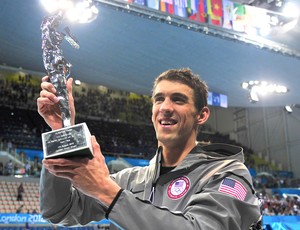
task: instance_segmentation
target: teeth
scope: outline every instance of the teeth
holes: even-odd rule
[[[161,122],[162,125],[171,125],[175,123],[171,121],[167,121],[163,120]]]

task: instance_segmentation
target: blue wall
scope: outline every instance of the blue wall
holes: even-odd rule
[[[264,216],[263,219],[263,225],[265,230],[299,230],[300,228],[300,216]]]

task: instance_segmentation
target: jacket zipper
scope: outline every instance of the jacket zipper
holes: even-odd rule
[[[158,167],[160,167],[162,151],[162,147],[160,145],[157,150],[157,159],[156,164],[155,173],[152,180],[151,192],[150,193],[149,200],[151,203],[155,203],[154,202],[155,189],[157,180]]]
[[[154,199],[155,195],[154,197],[155,193],[155,184],[153,184],[152,187],[151,192],[149,197],[149,201],[153,204],[154,203]]]

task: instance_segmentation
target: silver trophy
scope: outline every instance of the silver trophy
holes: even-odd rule
[[[44,153],[44,158],[53,158],[79,156],[93,158],[91,142],[91,135],[87,126],[86,123],[71,126],[71,117],[68,94],[66,84],[67,79],[70,75],[70,69],[72,65],[65,59],[61,48],[61,44],[65,38],[74,48],[78,49],[79,45],[77,40],[68,27],[65,28],[65,33],[57,31],[64,17],[63,11],[60,11],[54,15],[45,17],[41,25],[42,37],[43,62],[51,83],[53,84],[56,89],[56,95],[59,99],[59,108],[61,112],[63,129],[61,129],[48,132],[42,134],[43,149]]]

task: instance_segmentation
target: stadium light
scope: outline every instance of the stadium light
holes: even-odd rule
[[[293,105],[287,105],[284,107],[286,112],[291,113],[293,112],[293,108],[292,110]]]
[[[291,105],[286,105],[284,108],[287,113],[291,114],[292,113],[294,108],[300,108],[300,104],[289,104]]]
[[[87,23],[91,22],[96,19],[99,12],[97,8],[92,0],[41,0],[42,4],[49,13],[56,13],[60,11],[64,12],[64,16],[71,21],[76,22],[83,23]]]
[[[272,93],[279,94],[283,94],[288,92],[289,91],[286,86],[275,84],[269,83],[265,81],[251,80],[252,81],[244,82],[240,85],[244,89],[249,91],[249,101],[253,103],[257,102],[260,100],[259,96],[261,96]]]

